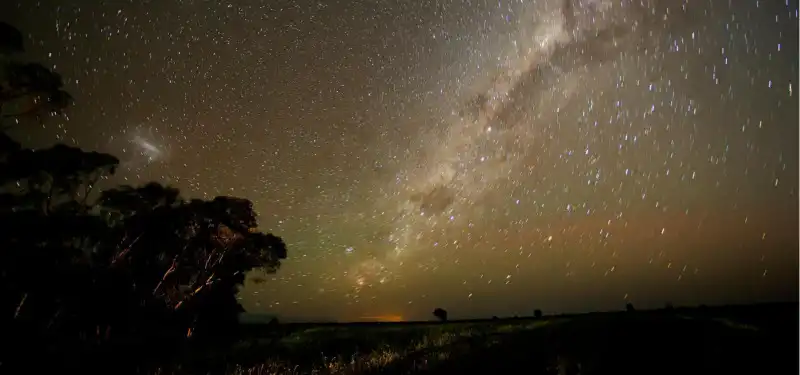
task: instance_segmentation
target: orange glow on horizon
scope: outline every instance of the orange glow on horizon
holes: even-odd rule
[[[365,316],[361,317],[361,320],[368,320],[382,322],[400,322],[404,321],[402,316],[398,315],[381,315],[377,316]]]

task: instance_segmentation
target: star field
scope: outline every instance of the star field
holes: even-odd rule
[[[64,142],[119,155],[123,166],[111,183],[142,183],[154,180],[173,185],[189,197],[240,196],[254,201],[262,228],[286,240],[290,256],[276,275],[252,274],[239,296],[248,311],[272,313],[289,318],[355,320],[365,316],[398,315],[408,319],[427,319],[435,307],[445,307],[454,318],[531,314],[534,309],[556,312],[621,309],[627,301],[651,309],[665,305],[735,303],[796,298],[798,239],[798,10],[797,1],[746,1],[726,2],[577,0],[566,17],[561,1],[256,1],[119,1],[110,2],[42,0],[0,4],[0,17],[29,36],[27,58],[44,63],[62,74],[76,102],[66,117],[15,132],[32,147]]]

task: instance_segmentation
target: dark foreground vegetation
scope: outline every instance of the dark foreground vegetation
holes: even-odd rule
[[[197,374],[213,369],[224,374],[481,374],[672,374],[796,374],[798,361],[797,352],[798,312],[796,303],[742,306],[686,308],[670,308],[653,311],[630,311],[576,315],[446,322],[329,324],[242,325],[240,341],[225,353],[184,362],[183,369],[164,372]]]

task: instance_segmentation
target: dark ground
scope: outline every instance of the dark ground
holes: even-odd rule
[[[243,325],[242,343],[232,352],[218,358],[217,363],[229,374],[407,374],[411,373],[444,374],[757,374],[798,374],[798,307],[797,303],[742,306],[683,308],[648,311],[597,313],[578,315],[469,321],[404,323],[330,324]]]

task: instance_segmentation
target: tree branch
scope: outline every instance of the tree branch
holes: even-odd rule
[[[163,275],[161,279],[154,289],[153,294],[155,295],[157,292],[161,287],[168,277],[177,269],[177,265],[178,255],[176,255],[173,259],[173,261],[170,267]]]

